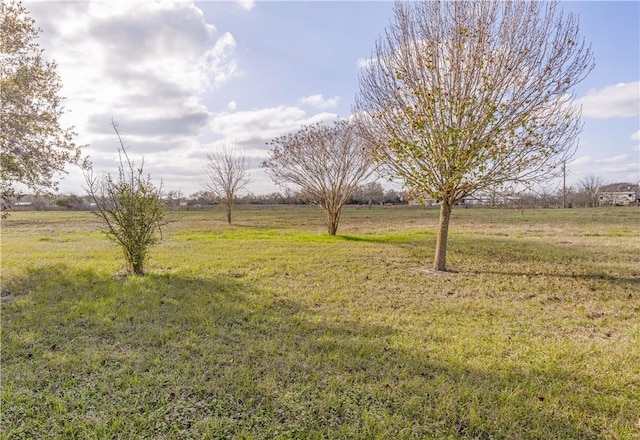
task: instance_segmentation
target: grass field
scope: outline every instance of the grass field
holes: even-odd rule
[[[449,266],[455,273],[430,273],[438,211],[402,208],[347,209],[336,237],[327,236],[320,212],[310,207],[238,209],[233,226],[226,226],[223,211],[186,212],[165,231],[163,242],[153,249],[146,276],[123,278],[121,251],[105,239],[90,213],[37,212],[15,213],[2,222],[1,437],[8,439],[496,439],[640,439],[640,213],[639,209],[521,210],[454,209],[449,242]]]

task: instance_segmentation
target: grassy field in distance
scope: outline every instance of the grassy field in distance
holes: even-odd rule
[[[438,214],[436,208],[347,207],[336,237],[327,236],[319,209],[299,207],[241,207],[234,212],[235,225],[227,226],[223,210],[176,213],[178,220],[165,229],[164,240],[152,250],[146,277],[120,277],[124,261],[117,247],[105,239],[94,215],[74,212],[16,212],[2,222],[1,407],[0,437],[8,439],[136,439],[636,439],[640,436],[640,211],[636,208],[529,210],[455,209],[451,221],[448,261],[452,273],[430,273]]]

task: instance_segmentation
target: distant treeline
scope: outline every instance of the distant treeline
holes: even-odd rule
[[[623,182],[588,188],[575,186],[547,191],[527,191],[509,194],[489,192],[465,198],[458,205],[473,206],[536,208],[556,208],[565,206],[571,208],[598,206],[598,193],[605,192],[640,191],[637,184]],[[71,193],[46,196],[24,195],[13,203],[13,210],[92,210],[92,204],[89,197]],[[429,205],[436,205],[438,201],[427,199],[421,202],[409,198],[407,192],[390,189],[386,191],[378,182],[371,182],[361,187],[348,201],[348,205],[414,205],[422,203]],[[266,194],[258,194],[248,193],[238,198],[236,203],[240,205],[307,205],[304,195],[294,191],[285,191]],[[209,209],[219,205],[217,201],[204,191],[197,192],[185,197],[178,191],[170,191],[165,198],[167,206],[173,209]]]

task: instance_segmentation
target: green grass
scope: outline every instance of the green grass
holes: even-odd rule
[[[120,279],[123,262],[119,250],[103,238],[93,217],[86,213],[15,213],[2,223],[2,439],[87,438],[219,439],[223,438],[288,439],[635,439],[640,436],[640,212],[636,208],[618,209],[513,211],[481,209],[454,209],[450,233],[449,265],[456,273],[430,273],[438,211],[421,208],[352,208],[345,211],[337,237],[325,235],[321,212],[309,207],[245,208],[235,212],[236,225],[226,226],[223,212],[186,212],[165,231],[164,241],[152,251],[148,276]]]

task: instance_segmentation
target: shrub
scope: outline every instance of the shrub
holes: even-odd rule
[[[108,173],[99,178],[94,175],[92,171],[85,174],[87,186],[86,190],[96,206],[95,212],[104,224],[106,237],[115,242],[122,248],[129,271],[135,274],[144,274],[144,266],[147,260],[150,247],[158,242],[158,236],[162,236],[162,226],[166,225],[167,220],[161,195],[161,183],[158,188],[153,184],[149,175],[145,175],[143,170],[144,159],[138,168],[129,158],[117,128],[117,124],[113,121],[112,125],[120,143],[118,175],[114,176]]]

